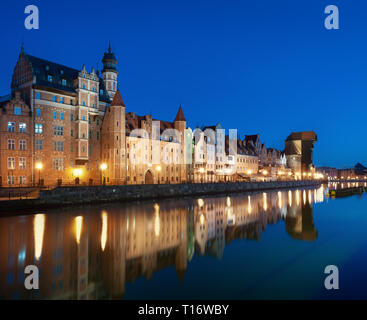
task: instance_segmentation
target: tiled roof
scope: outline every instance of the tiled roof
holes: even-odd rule
[[[179,109],[176,116],[174,121],[186,121],[181,105],[180,104]]]
[[[119,90],[117,90],[117,92],[115,94],[110,106],[122,106],[126,107],[125,106],[124,102],[121,96],[121,94]]]

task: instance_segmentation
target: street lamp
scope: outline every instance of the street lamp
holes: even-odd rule
[[[76,185],[79,184],[80,181],[78,180],[81,178],[79,178],[82,174],[82,169],[78,168],[73,170],[73,175],[76,177],[75,182]]]
[[[162,169],[160,165],[159,164],[156,168],[156,169],[158,173],[158,184],[160,184],[160,173],[161,169]]]
[[[39,173],[39,179],[38,184],[40,187],[41,182],[40,184],[41,181],[40,178],[40,174],[42,167],[43,169],[43,164],[41,162],[37,162],[35,166]]]
[[[204,169],[202,166],[199,170],[199,172],[201,175],[201,183],[203,183],[203,179]]]
[[[107,168],[107,164],[106,163],[102,163],[100,166],[101,172],[102,172],[101,176],[102,180],[102,184],[105,185],[104,172]]]

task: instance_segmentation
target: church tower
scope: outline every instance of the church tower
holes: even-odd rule
[[[109,45],[108,52],[105,52],[102,60],[103,66],[102,74],[106,89],[108,92],[110,99],[112,100],[117,90],[117,77],[118,73],[116,68],[117,62],[115,55],[111,50],[111,45],[109,42]]]

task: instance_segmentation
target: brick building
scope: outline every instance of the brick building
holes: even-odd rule
[[[22,46],[13,74],[11,85],[11,95],[1,98],[0,129],[1,133],[0,140],[1,155],[0,170],[0,182],[2,186],[27,185],[42,183],[46,185],[85,184],[158,183],[175,183],[187,181],[186,167],[178,157],[184,154],[186,119],[180,106],[174,122],[154,120],[151,115],[137,116],[133,112],[125,113],[126,107],[117,88],[117,60],[110,45],[102,60],[103,64],[102,76],[93,68],[89,73],[84,66],[79,70],[26,54]],[[147,150],[141,150],[142,141],[147,142],[143,145]],[[157,148],[161,152],[151,152]],[[144,161],[131,161],[138,158]],[[153,159],[158,155],[161,159]],[[153,131],[158,126],[158,132]]]

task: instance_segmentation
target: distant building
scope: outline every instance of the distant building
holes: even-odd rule
[[[310,173],[313,169],[313,146],[317,139],[317,135],[312,131],[308,131],[304,132],[295,132],[290,134],[287,138],[285,142],[285,152],[287,160],[287,164],[296,174],[304,176]]]

